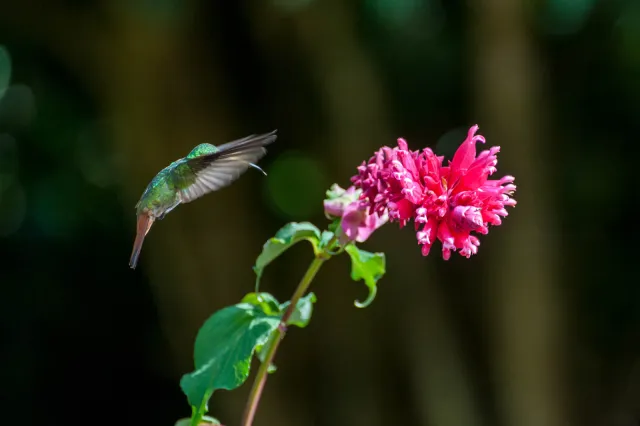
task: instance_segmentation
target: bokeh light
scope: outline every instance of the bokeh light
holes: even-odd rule
[[[6,90],[10,83],[11,79],[11,74],[12,70],[11,65],[11,58],[9,53],[7,49],[2,45],[0,45],[0,98],[2,98]]]
[[[268,169],[269,177],[266,181],[267,189],[266,198],[275,212],[286,219],[301,220],[322,211],[322,200],[329,183],[322,168],[322,163],[315,159],[303,154],[295,152],[286,152],[278,157]]]
[[[0,100],[0,123],[12,127],[19,127],[28,125],[36,116],[36,105],[35,96],[31,88],[23,84],[13,84],[6,89],[3,96]]]
[[[567,35],[579,32],[584,26],[595,4],[595,0],[547,0],[542,15],[543,27],[547,33],[555,35]]]
[[[452,159],[453,155],[460,145],[465,140],[469,127],[457,127],[448,131],[441,136],[433,148],[432,148],[436,155],[445,157],[444,163]],[[481,129],[478,134],[482,134]]]
[[[374,13],[377,19],[384,24],[399,27],[406,25],[415,18],[417,14],[424,11],[432,1],[430,0],[368,0],[367,5]]]

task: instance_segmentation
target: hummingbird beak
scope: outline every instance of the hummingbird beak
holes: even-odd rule
[[[142,247],[143,242],[145,237],[149,231],[155,219],[154,217],[143,213],[138,216],[137,229],[136,236],[129,264],[130,268],[135,269],[137,264],[139,255]]]
[[[147,221],[146,228],[144,231],[144,235],[146,236],[155,220],[156,219],[152,216],[149,216]]]

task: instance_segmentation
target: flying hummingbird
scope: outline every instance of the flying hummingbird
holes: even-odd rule
[[[137,212],[137,232],[129,264],[130,268],[135,269],[144,239],[155,220],[162,220],[165,215],[182,203],[188,203],[204,195],[229,185],[250,167],[256,168],[266,175],[255,163],[266,154],[265,146],[275,141],[277,137],[274,131],[260,135],[253,135],[217,146],[206,143],[197,146],[185,157],[173,162],[158,173],[148,185],[135,207]]]

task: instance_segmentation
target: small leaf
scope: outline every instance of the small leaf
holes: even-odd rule
[[[264,245],[261,253],[256,260],[256,263],[253,269],[256,274],[256,293],[258,290],[259,282],[265,267],[268,265],[286,250],[298,242],[304,240],[308,240],[314,248],[314,252],[318,252],[318,245],[321,237],[320,230],[314,225],[308,222],[291,222],[279,230],[274,237],[270,238]]]
[[[207,409],[207,402],[215,390],[222,389],[232,390],[240,386],[248,378],[251,358],[256,347],[263,345],[267,342],[272,332],[277,328],[281,317],[266,315],[260,308],[247,303],[240,303],[223,309],[213,314],[201,327],[196,338],[194,351],[195,371],[182,377],[180,384],[195,412],[204,413]]]
[[[259,346],[256,350],[256,355],[260,362],[264,363],[266,355],[270,348],[275,338],[277,337],[274,331],[265,345]],[[268,367],[267,371],[269,374],[273,373],[278,369],[272,362]]]
[[[210,426],[223,426],[220,421],[215,418],[208,416],[203,416],[199,424],[199,425]],[[189,426],[191,423],[191,418],[184,418],[177,421],[174,426]]]
[[[342,220],[342,218],[336,218],[338,219],[334,219],[328,226],[328,230],[333,233],[336,234],[338,233],[340,229],[340,225]]]
[[[303,328],[307,326],[311,318],[313,310],[313,305],[317,299],[314,293],[310,292],[307,296],[300,298],[296,304],[296,307],[287,321],[287,325],[294,325],[298,327]],[[278,337],[274,331],[266,344],[258,348],[256,353],[259,360],[263,363],[266,355],[273,343],[274,339]],[[280,305],[281,318],[290,304],[290,302],[288,301]],[[276,371],[276,366],[272,363],[268,368],[268,373],[272,373]]]
[[[313,305],[317,299],[314,293],[310,292],[309,294],[299,299],[293,312],[287,322],[287,325],[294,325],[298,327],[303,328],[307,326],[311,318],[313,311]],[[280,306],[281,312],[284,312],[290,304],[289,300]]]
[[[384,253],[373,253],[362,250],[352,244],[348,244],[345,249],[351,257],[352,263],[351,278],[355,281],[363,280],[369,289],[369,294],[367,298],[364,302],[355,301],[355,306],[361,308],[367,307],[375,298],[377,291],[376,283],[385,274],[385,257]]]
[[[274,296],[269,293],[265,292],[261,292],[257,293],[254,292],[246,294],[241,301],[241,303],[248,303],[255,306],[260,308],[265,314],[270,315],[281,315],[280,306],[278,300]]]
[[[324,249],[330,243],[333,238],[335,234],[333,232],[327,231],[323,231],[321,237],[319,244],[319,249]]]

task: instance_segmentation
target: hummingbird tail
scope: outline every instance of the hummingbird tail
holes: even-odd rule
[[[129,265],[131,269],[135,269],[136,267],[145,237],[154,221],[154,218],[146,214],[142,214],[138,216],[137,227],[137,231],[130,260]]]

